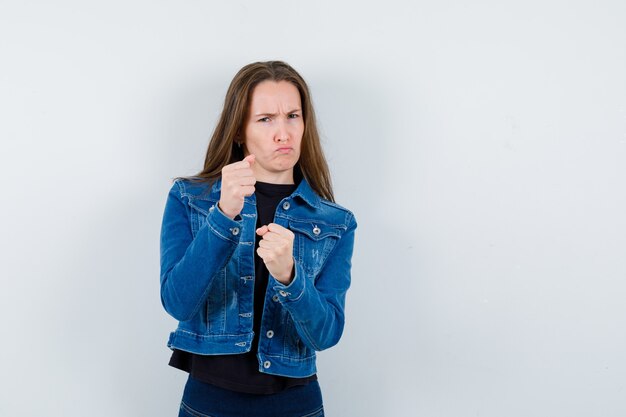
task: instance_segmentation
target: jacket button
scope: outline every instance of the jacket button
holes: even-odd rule
[[[287,292],[283,290],[280,290],[279,293],[281,296],[285,297],[287,296]]]
[[[272,330],[268,330],[266,334],[268,338],[272,338],[274,336],[274,332]]]
[[[279,297],[276,295],[275,294],[272,298],[272,299],[274,302],[278,302],[279,301]]]
[[[265,361],[263,365],[265,369],[269,368],[271,366],[271,362],[269,361]]]
[[[239,234],[239,228],[237,227],[235,227],[231,229],[231,233],[236,236],[237,235]]]
[[[215,206],[211,206],[209,209],[209,212],[212,212],[215,208]]]
[[[287,200],[286,202],[284,202],[282,206],[284,210],[288,210],[290,208],[290,204]]]
[[[313,234],[317,236],[318,235],[319,235],[321,231],[319,227],[315,226],[313,229]]]

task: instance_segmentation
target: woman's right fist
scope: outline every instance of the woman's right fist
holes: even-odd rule
[[[255,161],[255,156],[252,153],[240,161],[224,166],[221,172],[222,181],[220,198],[218,205],[221,211],[232,220],[243,210],[244,198],[253,194],[255,190],[254,185],[256,181],[251,168]]]

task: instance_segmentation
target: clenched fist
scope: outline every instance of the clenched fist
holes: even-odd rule
[[[224,166],[221,171],[222,182],[220,198],[218,205],[224,214],[233,220],[241,211],[244,204],[244,198],[253,194],[255,190],[254,185],[256,181],[251,168],[255,161],[255,156],[251,154],[240,161]]]
[[[274,223],[260,227],[255,232],[262,237],[259,243],[259,247],[257,250],[258,255],[262,258],[268,270],[273,277],[280,282],[286,285],[290,283],[293,277],[294,266],[293,251],[294,234],[288,229]]]

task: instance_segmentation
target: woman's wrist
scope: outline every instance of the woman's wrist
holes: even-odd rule
[[[275,277],[277,280],[278,281],[284,285],[288,285],[292,282],[295,275],[295,265],[293,262],[292,265],[290,273],[285,275],[286,278],[279,278]]]
[[[222,208],[219,201],[218,200],[217,206],[218,208],[224,215],[232,220],[234,220],[237,215],[237,213],[233,215],[232,215],[226,211]]]

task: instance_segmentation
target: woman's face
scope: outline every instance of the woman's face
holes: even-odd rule
[[[244,124],[244,155],[255,154],[255,163],[251,166],[257,181],[288,184],[293,182],[293,169],[299,158],[304,127],[300,94],[296,86],[286,81],[277,82],[268,80],[258,84],[253,91],[247,118]]]

